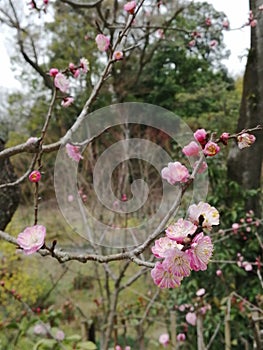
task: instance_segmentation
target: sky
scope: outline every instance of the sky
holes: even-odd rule
[[[250,27],[246,27],[241,30],[232,30],[224,32],[224,38],[227,48],[231,51],[231,55],[229,59],[223,62],[227,67],[230,73],[234,76],[243,74],[246,62],[246,57],[250,42]],[[249,9],[248,0],[207,0],[207,2],[212,4],[216,10],[225,12],[230,22],[231,29],[240,27],[247,21]],[[0,77],[0,87],[5,87],[11,89],[21,88],[20,83],[15,78],[14,72],[12,72],[7,49],[8,42],[5,40],[4,33],[0,31],[0,66],[2,67]],[[198,0],[203,2],[206,0]]]

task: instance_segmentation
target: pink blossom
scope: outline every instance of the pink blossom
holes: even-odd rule
[[[238,145],[239,149],[242,149],[250,146],[255,142],[256,138],[254,135],[247,133],[243,133],[237,137]]]
[[[123,52],[121,51],[115,51],[113,54],[113,59],[119,61],[117,60],[122,60],[123,58]]]
[[[129,346],[125,346],[125,349],[123,350],[131,350],[131,347]]]
[[[187,168],[179,162],[173,162],[175,163],[169,162],[167,167],[163,168],[161,174],[163,179],[167,180],[169,184],[170,183],[172,185],[178,182],[187,182],[189,177],[190,176]]]
[[[163,29],[158,29],[157,34],[159,38],[164,39],[165,37],[165,35]]]
[[[196,322],[197,318],[195,313],[193,312],[188,312],[186,315],[186,319],[187,323],[193,326],[197,325],[196,324]]]
[[[213,249],[213,245],[210,237],[208,236],[204,236],[203,232],[202,232],[196,236],[193,240],[191,244],[191,248],[186,251],[190,258],[190,266],[193,270],[197,271],[201,270],[203,271],[207,269],[207,265],[209,262],[209,260],[212,255]]]
[[[175,224],[169,225],[165,232],[166,232],[167,237],[175,241],[180,244],[184,242],[185,238],[189,235],[191,235],[196,231],[197,227],[197,226],[190,221],[180,218]]]
[[[57,73],[54,79],[54,83],[55,87],[59,89],[60,91],[66,93],[69,87],[69,81],[66,76],[62,73]]]
[[[197,172],[199,174],[201,174],[205,172],[208,167],[208,166],[206,162],[202,162],[202,163]],[[196,166],[197,166],[198,162],[197,160],[194,164],[194,170]]]
[[[194,137],[203,147],[206,144],[207,140],[207,133],[205,129],[197,129],[195,133],[194,132]]]
[[[74,98],[69,96],[64,98],[63,99],[61,103],[62,106],[66,108],[67,107],[71,106],[73,104],[74,100]]]
[[[224,20],[223,23],[223,28],[225,29],[229,29],[230,25],[228,20]]]
[[[29,181],[35,183],[39,182],[41,179],[41,173],[37,170],[35,170],[31,172],[29,176]]]
[[[120,345],[116,345],[115,350],[122,350],[121,346]]]
[[[206,305],[201,307],[200,309],[200,313],[203,315],[204,315],[208,312],[207,311],[211,310],[211,305],[210,304],[206,304]]]
[[[196,45],[196,41],[195,40],[191,40],[190,42],[189,40],[188,46],[190,47],[194,47]]]
[[[73,160],[77,162],[79,162],[80,159],[83,159],[83,157],[80,152],[80,148],[79,146],[75,146],[68,143],[67,145],[66,143],[66,151],[69,157]]]
[[[59,70],[56,68],[51,68],[49,72],[49,75],[53,77],[54,77],[58,74]]]
[[[98,34],[95,39],[98,49],[99,50],[103,52],[107,50],[109,48],[110,42],[109,38],[102,34]]]
[[[206,18],[205,20],[205,24],[208,26],[211,26],[212,22],[210,18]]]
[[[48,5],[49,1],[50,0],[43,0],[44,4],[47,5]]]
[[[203,288],[201,288],[196,292],[196,296],[200,297],[203,296],[206,292],[207,291]]]
[[[169,345],[169,341],[170,337],[169,339],[169,334],[165,333],[163,335],[162,333],[159,337],[159,343],[163,345],[163,346],[167,346]]]
[[[222,274],[222,271],[219,269],[217,271],[216,269],[216,274],[219,278]]]
[[[187,156],[195,156],[199,154],[200,148],[196,142],[193,141],[191,142],[182,149],[182,152]]]
[[[40,225],[33,225],[35,226],[28,227],[21,233],[18,235],[17,242],[20,247],[23,248],[24,253],[27,255],[31,254],[37,251],[43,246],[45,237],[46,235],[46,229],[44,226]]]
[[[63,331],[61,330],[57,330],[55,335],[55,339],[59,341],[63,341],[65,337],[65,335]]]
[[[73,75],[75,77],[73,78],[78,78],[80,74],[80,70],[78,69],[76,69]]]
[[[210,43],[210,47],[216,47],[218,45],[218,41],[216,40],[211,40]]]
[[[70,202],[74,201],[74,196],[70,194],[69,196],[68,194],[68,202]]]
[[[260,5],[258,8],[259,11],[263,11],[263,5]]]
[[[230,134],[226,132],[222,133],[220,137],[220,141],[225,145],[227,145]]]
[[[205,146],[204,150],[204,154],[207,156],[215,156],[220,150],[220,148],[217,144],[217,143],[210,141],[208,141],[208,142]]]
[[[204,219],[202,226],[204,228],[211,229],[213,225],[219,225],[219,213],[216,208],[211,206],[208,203],[200,202],[196,205],[196,204],[191,205],[188,210],[189,218],[194,224],[198,225],[199,223],[199,217],[202,215]]]
[[[165,256],[165,258],[162,264],[165,270],[170,272],[176,276],[179,277],[184,277],[189,276],[191,271],[190,266],[190,259],[186,252],[183,251],[175,247],[170,249],[166,251]]]
[[[27,145],[30,145],[35,143],[39,140],[38,139],[37,137],[29,137],[27,141],[26,142]]]
[[[166,288],[174,288],[179,287],[182,279],[182,277],[175,276],[174,274],[169,271],[166,270],[161,262],[158,261],[155,265],[155,266],[151,271],[151,275],[155,284],[161,288],[163,289]]]
[[[233,223],[232,225],[232,229],[234,233],[238,233],[237,232],[240,226],[238,223]]]
[[[182,342],[186,340],[186,336],[185,333],[179,333],[177,336],[177,340],[178,342]]]
[[[134,14],[134,13],[136,6],[136,1],[130,1],[124,5],[124,10],[130,13],[130,14]]]
[[[247,271],[248,272],[253,270],[253,268],[252,264],[246,261],[244,261],[243,264],[243,266],[246,272]]]
[[[167,237],[162,237],[155,241],[155,245],[151,248],[152,252],[156,258],[164,258],[167,250],[173,248],[177,248],[178,246],[176,242],[174,241],[173,241]]]
[[[250,21],[250,25],[252,28],[256,27],[257,23],[257,21],[258,20],[254,19]]]
[[[86,73],[89,71],[89,63],[88,59],[87,59],[83,57],[83,58],[80,59],[80,65],[83,72]]]

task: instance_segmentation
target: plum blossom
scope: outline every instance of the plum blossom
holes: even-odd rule
[[[220,137],[220,141],[225,145],[227,145],[230,134],[226,132],[223,132]]]
[[[216,40],[211,40],[210,43],[210,47],[216,47],[218,45],[218,41]]]
[[[56,68],[51,68],[49,72],[49,75],[53,77],[55,77],[59,72],[60,71]]]
[[[228,30],[230,26],[229,21],[228,20],[224,20],[222,25],[224,29]]]
[[[187,182],[189,177],[190,176],[187,168],[179,162],[173,162],[175,163],[169,162],[168,165],[168,167],[163,168],[161,172],[162,178],[166,180],[172,185],[173,185],[178,182]]]
[[[188,323],[193,326],[197,325],[196,324],[197,318],[195,313],[193,312],[188,312],[186,315],[186,319],[187,323]]]
[[[190,42],[189,40],[188,46],[190,47],[194,47],[196,45],[196,41],[195,40],[191,40]]]
[[[179,333],[177,336],[177,340],[178,342],[182,342],[186,340],[186,336],[185,333]]]
[[[202,215],[204,219],[204,221],[201,226],[210,230],[211,229],[213,225],[219,225],[219,213],[216,208],[211,206],[208,203],[200,202],[196,205],[197,204],[192,204],[189,208],[188,212],[189,218],[194,224],[198,225],[199,221],[199,217]]]
[[[180,244],[184,242],[188,235],[192,235],[196,230],[197,226],[190,221],[180,218],[177,222],[171,225],[169,225],[165,232],[168,238],[175,241]]]
[[[220,151],[220,147],[217,144],[217,143],[210,141],[208,141],[204,148],[204,154],[207,156],[214,156]]]
[[[199,154],[200,148],[196,142],[193,141],[189,143],[189,144],[184,147],[183,146],[182,152],[187,156],[195,156]]]
[[[182,277],[175,276],[172,272],[166,270],[161,262],[157,261],[159,262],[156,262],[155,266],[151,271],[151,275],[155,284],[161,288],[174,288],[179,287],[182,279]]]
[[[124,5],[124,10],[131,14],[135,14],[134,13],[136,6],[136,1],[130,1]]]
[[[103,51],[101,52],[107,51],[108,47],[109,49],[110,42],[109,38],[102,34],[98,34],[95,39],[97,46],[99,51]]]
[[[155,245],[151,248],[152,252],[156,258],[164,258],[167,250],[173,248],[178,248],[178,244],[174,241],[170,239],[167,237],[161,237],[161,238],[155,241]]]
[[[59,89],[61,92],[66,93],[69,87],[69,81],[67,77],[62,73],[58,72],[60,73],[57,73],[54,79],[54,83],[55,87]]]
[[[63,97],[63,101],[62,99],[61,105],[66,108],[72,105],[74,101],[74,98],[69,96],[64,98]]]
[[[250,146],[255,142],[256,138],[254,135],[247,133],[243,133],[237,137],[238,145],[239,149],[242,149]]]
[[[194,134],[194,138],[203,146],[206,144],[207,140],[207,135],[208,137],[206,130],[204,129],[197,129]]]
[[[184,277],[189,276],[191,271],[190,266],[190,259],[187,253],[177,248],[172,248],[167,250],[165,254],[165,258],[162,264],[166,271],[172,272],[174,276],[180,277]]]
[[[212,255],[213,249],[213,245],[210,237],[204,235],[202,231],[201,233],[196,236],[193,240],[191,244],[191,248],[186,251],[190,258],[190,267],[195,271],[203,270],[201,271],[203,271],[207,269],[207,265],[209,262],[209,260]]]
[[[169,339],[170,341],[169,334],[165,333],[163,335],[162,333],[159,337],[159,343],[163,345],[164,346],[168,346],[169,344]]]
[[[117,60],[122,60],[123,58],[123,52],[121,51],[115,51],[113,54],[114,61],[115,60],[119,61]]]
[[[196,292],[196,296],[200,297],[203,296],[206,292],[207,291],[203,288],[201,288]]]
[[[30,145],[35,143],[39,140],[38,139],[37,137],[29,137],[27,141],[26,142],[27,145]]]
[[[83,72],[86,73],[89,71],[89,63],[88,59],[87,59],[83,57],[83,58],[80,59],[80,65]]]
[[[218,269],[217,271],[216,269],[216,274],[219,278],[222,274],[222,270]]]
[[[205,172],[208,167],[207,163],[206,162],[202,162],[202,163],[197,172],[199,174],[201,174]],[[194,164],[194,168],[197,166],[198,162],[197,160]]]
[[[42,225],[33,225],[35,226],[28,227],[22,232],[18,235],[17,241],[18,245],[22,248],[25,254],[28,255],[36,252],[37,251],[43,246],[46,234],[46,228]]]
[[[63,331],[59,329],[58,329],[55,334],[55,339],[59,341],[63,341],[65,337],[65,335]]]
[[[79,160],[82,159],[83,159],[83,157],[80,152],[80,148],[79,146],[75,146],[71,144],[67,143],[69,144],[66,144],[66,151],[69,157],[73,160],[77,162],[81,161]]]
[[[206,26],[211,26],[212,22],[210,18],[206,18],[205,21]]]
[[[39,182],[41,179],[41,173],[37,170],[35,170],[31,172],[29,176],[29,181],[35,183]]]

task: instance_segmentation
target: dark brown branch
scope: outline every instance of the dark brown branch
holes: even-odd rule
[[[92,3],[81,3],[69,0],[61,0],[61,2],[65,3],[73,7],[74,8],[84,8],[88,9],[96,7],[102,3],[104,1],[102,0],[98,0]]]

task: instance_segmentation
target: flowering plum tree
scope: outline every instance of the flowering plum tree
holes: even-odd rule
[[[9,233],[0,230],[0,237],[28,255],[38,252],[41,256],[49,256],[61,263],[73,260],[83,263],[90,261],[101,263],[107,276],[112,278],[114,286],[111,293],[108,281],[106,290],[108,303],[104,317],[105,330],[100,343],[101,349],[108,350],[114,333],[113,342],[115,349],[121,349],[116,334],[116,312],[120,293],[151,269],[151,275],[154,283],[162,289],[173,289],[179,287],[185,277],[189,277],[192,271],[205,271],[213,253],[214,243],[211,234],[212,226],[219,225],[219,211],[212,205],[202,200],[197,201],[189,206],[186,217],[174,218],[183,199],[196,180],[207,172],[206,158],[217,156],[232,138],[240,149],[253,147],[256,140],[254,134],[263,128],[258,124],[231,134],[228,129],[219,136],[202,128],[196,130],[190,140],[182,130],[184,142],[180,157],[187,157],[192,168],[180,159],[170,159],[166,164],[166,158],[161,153],[162,167],[157,168],[160,176],[177,192],[171,205],[152,230],[148,229],[142,239],[136,230],[132,234],[133,244],[119,245],[121,228],[119,222],[109,225],[116,235],[111,235],[111,245],[104,244],[105,226],[93,233],[80,202],[92,201],[92,197],[85,195],[79,188],[76,196],[73,190],[77,188],[75,177],[72,183],[66,173],[76,175],[79,168],[87,172],[84,161],[92,153],[89,147],[94,140],[114,126],[112,114],[126,117],[123,123],[124,127],[125,143],[137,137],[130,137],[131,129],[129,124],[134,124],[134,119],[128,119],[125,104],[116,109],[113,105],[106,111],[110,123],[101,129],[96,125],[102,123],[101,119],[92,118],[90,113],[105,89],[112,95],[110,102],[123,102],[128,95],[130,83],[136,87],[145,67],[170,31],[177,33],[181,47],[186,47],[186,55],[211,62],[221,54],[220,47],[223,30],[229,29],[229,24],[224,15],[219,14],[214,18],[208,13],[211,8],[206,5],[199,24],[193,26],[192,10],[196,8],[192,4],[166,3],[144,0],[136,1],[117,1],[109,8],[107,0],[99,0],[89,3],[67,0],[54,3],[54,6],[75,9],[79,17],[88,10],[93,27],[92,38],[88,37],[96,56],[99,68],[93,72],[93,63],[81,53],[77,60],[67,57],[67,65],[50,65],[47,69],[39,64],[33,34],[24,29],[14,2],[10,0],[5,8],[1,8],[1,20],[16,29],[20,51],[26,61],[42,78],[45,85],[52,93],[40,133],[36,136],[30,136],[26,142],[7,148],[0,152],[0,160],[27,153],[32,156],[31,163],[17,181],[1,184],[0,188],[15,186],[28,180],[34,188],[34,222],[32,226],[28,225],[16,238]],[[91,252],[73,251],[57,247],[57,239],[49,240],[49,228],[39,224],[42,216],[39,212],[40,194],[40,185],[45,182],[45,155],[59,150],[57,163],[67,166],[56,171],[55,182],[67,190],[62,193],[61,208],[65,202],[73,204],[68,213],[73,212],[78,214],[85,233],[85,238],[89,241]],[[48,137],[57,112],[62,120],[65,111],[75,108],[80,91],[89,93],[79,111],[70,121],[70,125],[63,124],[63,135],[49,142]],[[125,218],[125,229],[130,229],[127,217],[129,212],[134,212],[138,203],[132,202],[126,193],[122,193],[120,202],[116,197],[111,210],[123,214]],[[114,164],[115,158],[123,153],[127,159],[130,149],[133,159],[137,154],[144,162],[149,160],[138,152],[135,143],[127,143],[120,153],[106,153],[106,157]],[[48,1],[30,1],[31,16],[45,16],[52,4]],[[99,164],[100,176],[96,177],[95,166],[93,168],[94,187],[98,186],[104,190],[110,182],[107,169],[101,169]],[[200,321],[199,314],[205,314],[208,309],[207,305],[202,305],[197,314],[190,310],[186,316],[186,321],[193,326]],[[144,199],[145,189],[137,179],[131,186],[135,199]],[[131,262],[138,264],[138,271],[129,279],[124,282],[124,276]],[[119,81],[122,74],[129,71],[131,78],[124,90]],[[114,261],[124,261],[117,276],[109,263]],[[254,28],[257,24],[254,15],[250,13],[248,25]],[[164,333],[159,342],[165,346],[169,344],[169,337]],[[176,339],[179,343],[185,340],[185,333],[179,333]],[[92,127],[84,122],[90,119],[95,126],[95,135],[91,131]],[[239,255],[239,261],[247,272],[250,268],[249,263],[242,262]],[[63,344],[64,337],[56,336],[54,340],[59,344]],[[26,45],[31,45],[32,57],[26,50]],[[108,203],[101,195],[103,206],[108,207]],[[78,132],[83,136],[80,140],[75,136]],[[155,148],[150,148],[147,153],[154,153]],[[203,294],[202,289],[196,297],[201,298]],[[105,189],[106,199],[110,197],[109,193]],[[136,62],[136,49],[140,52]],[[142,142],[144,149],[150,144]],[[150,115],[146,113],[143,117],[150,119]],[[109,248],[119,249],[114,253]],[[93,240],[94,235],[100,239]],[[218,269],[218,277],[222,276]],[[180,15],[185,11],[185,17]],[[126,181],[128,177],[124,170]],[[60,190],[56,190],[60,197]],[[160,130],[164,131],[159,123]]]

